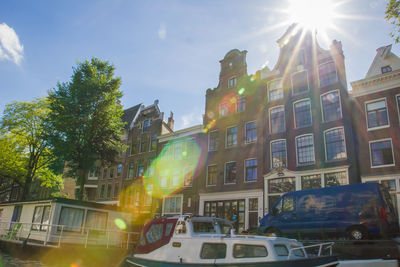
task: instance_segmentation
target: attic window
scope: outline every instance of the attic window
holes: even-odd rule
[[[229,79],[228,83],[228,87],[230,88],[236,86],[237,80],[237,79],[238,78],[234,77],[230,79]]]
[[[392,70],[391,66],[389,65],[387,66],[381,67],[381,70],[382,74],[389,72],[393,71]]]

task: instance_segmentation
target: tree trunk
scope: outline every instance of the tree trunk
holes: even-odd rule
[[[85,176],[85,170],[81,169],[78,172],[79,176],[78,178],[79,190],[78,194],[77,199],[82,201],[84,196],[84,192]]]
[[[25,182],[23,188],[23,192],[21,200],[30,200],[30,189],[32,182],[31,170],[30,172],[29,170],[25,178]]]

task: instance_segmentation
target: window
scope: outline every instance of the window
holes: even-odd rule
[[[258,226],[258,199],[256,198],[250,198],[249,201],[248,215],[249,217],[249,229],[256,229]]]
[[[389,124],[387,109],[386,100],[382,99],[377,101],[366,103],[366,107],[367,119],[368,129],[370,129],[378,127],[388,126]]]
[[[144,171],[144,163],[141,161],[138,162],[137,171],[137,176],[139,177],[143,177]]]
[[[245,160],[245,181],[256,181],[257,179],[257,159],[247,159],[249,160]]]
[[[312,125],[311,106],[309,98],[308,100],[304,100],[294,103],[295,126],[297,128],[299,128],[308,126]]]
[[[226,256],[226,244],[220,243],[203,243],[203,244],[200,257],[202,258],[200,259],[224,259]]]
[[[119,163],[117,167],[117,176],[121,176],[123,164],[121,163]]]
[[[98,177],[99,173],[99,167],[95,166],[89,171],[88,176],[89,177]]]
[[[335,63],[332,61],[319,65],[319,79],[320,87],[322,87],[335,83],[337,80],[337,75]]]
[[[256,141],[257,139],[257,123],[255,122],[248,122],[250,123],[246,123],[246,143],[251,143]]]
[[[347,175],[346,171],[341,171],[343,172],[336,172],[328,173],[324,174],[325,183],[325,187],[334,186],[344,185],[348,184],[347,181]]]
[[[130,163],[129,165],[128,174],[128,179],[134,178],[134,163]]]
[[[264,257],[268,256],[267,250],[265,246],[259,245],[251,245],[239,244],[235,244],[234,247],[233,252],[233,256],[236,258],[249,258],[260,257]]]
[[[106,229],[107,223],[107,217],[108,217],[106,212],[95,211],[93,210],[88,210],[86,215],[85,228],[98,229]]]
[[[151,139],[150,150],[152,151],[156,150],[157,144],[157,134],[153,134],[151,137]]]
[[[237,126],[235,126],[233,127],[227,128],[226,133],[226,145],[227,149],[229,147],[236,146],[237,144]]]
[[[340,102],[339,91],[334,91],[323,95],[321,95],[321,101],[323,116],[323,121],[326,122],[337,120],[342,118],[341,106]]]
[[[140,143],[140,153],[146,152],[148,147],[148,142],[147,138],[143,137],[142,136]]]
[[[217,165],[211,165],[207,167],[207,185],[216,185],[217,179]]]
[[[301,182],[302,190],[310,189],[321,188],[321,175],[319,174],[313,174],[315,175],[311,175],[301,176]]]
[[[268,91],[269,101],[273,101],[275,100],[282,99],[283,97],[283,90],[282,79],[277,79],[272,81],[271,81],[268,86]]]
[[[112,178],[113,178],[114,172],[114,168],[110,168],[110,170],[109,177]]]
[[[325,141],[326,159],[327,161],[344,159],[347,158],[345,140],[344,129],[342,128],[336,128],[338,129],[329,130],[325,132]]]
[[[270,133],[277,133],[284,132],[285,130],[285,116],[284,107],[282,106],[278,106],[280,107],[277,107],[270,109]]]
[[[136,152],[136,145],[132,140],[132,143],[130,145],[130,155],[134,155]]]
[[[182,183],[181,177],[181,173],[180,169],[174,169],[172,172],[172,186],[176,188],[177,188],[178,186],[179,188]]]
[[[34,210],[34,214],[32,220],[32,230],[45,231],[47,230],[49,222],[50,216],[50,210],[51,206],[36,206]]]
[[[279,140],[271,142],[271,164],[272,168],[282,167],[286,167],[287,165],[286,143],[286,140]]]
[[[210,151],[214,151],[218,150],[219,142],[219,140],[218,131],[211,131],[213,132],[209,132],[209,141],[208,150]]]
[[[119,191],[119,183],[115,183],[114,186],[113,196],[114,198],[118,197]]]
[[[102,183],[100,190],[99,198],[101,199],[104,198],[105,185],[103,184]]]
[[[311,135],[303,135],[305,136],[296,137],[297,160],[297,164],[309,164],[314,163],[315,159],[314,150],[314,143],[313,136]]]
[[[151,119],[148,119],[143,122],[143,127],[142,131],[145,132],[149,131],[150,129],[151,123]]]
[[[392,143],[391,139],[387,140],[384,140],[380,141],[370,142],[371,165],[372,167],[385,166],[390,166],[394,164],[393,156]]]
[[[182,196],[170,196],[172,197],[168,197],[164,198],[163,211],[164,214],[181,214],[182,202]]]
[[[292,85],[293,95],[302,94],[300,93],[308,92],[309,88],[308,81],[308,75],[307,71],[300,71],[302,72],[298,72],[292,75]]]
[[[161,239],[163,235],[163,224],[153,224],[150,228],[146,233],[145,235],[147,240],[149,244],[151,244]]]
[[[283,178],[277,178],[268,180],[268,192],[271,193],[284,193],[288,192],[295,191],[295,178],[293,177],[287,177]]]
[[[228,87],[230,88],[236,86],[237,82],[237,78],[235,77],[231,77],[233,78],[229,79],[228,83]]]
[[[287,247],[284,245],[274,245],[275,250],[278,256],[288,256],[289,254]]]
[[[222,116],[220,117],[228,115],[228,104],[226,103],[221,103],[219,107],[219,116]]]
[[[168,186],[168,172],[166,171],[162,171],[160,177],[160,187],[165,188]]]
[[[108,184],[107,187],[106,199],[110,199],[111,195],[112,188],[112,184]]]
[[[389,72],[393,71],[392,70],[391,66],[389,65],[387,66],[381,67],[381,70],[382,74]]]
[[[84,210],[82,209],[73,208],[67,207],[62,207],[61,210],[59,220],[59,225],[64,225],[63,231],[73,231],[80,232],[82,226],[84,214]],[[61,228],[57,229],[61,231]]]
[[[238,97],[237,102],[237,112],[240,112],[245,111],[246,107],[246,98],[244,97]]]
[[[236,162],[229,162],[225,164],[225,184],[236,183]]]

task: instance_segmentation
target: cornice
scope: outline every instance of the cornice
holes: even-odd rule
[[[374,93],[391,89],[395,87],[400,86],[400,69],[395,71],[375,76],[356,81],[350,83],[352,87],[351,95],[355,97],[364,95]]]

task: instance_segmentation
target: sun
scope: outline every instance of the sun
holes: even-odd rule
[[[332,27],[334,19],[337,15],[335,11],[336,6],[334,4],[332,0],[289,0],[289,5],[287,10],[289,17],[290,23],[298,23],[299,26],[309,30],[316,31],[320,33],[325,34],[328,28]]]

